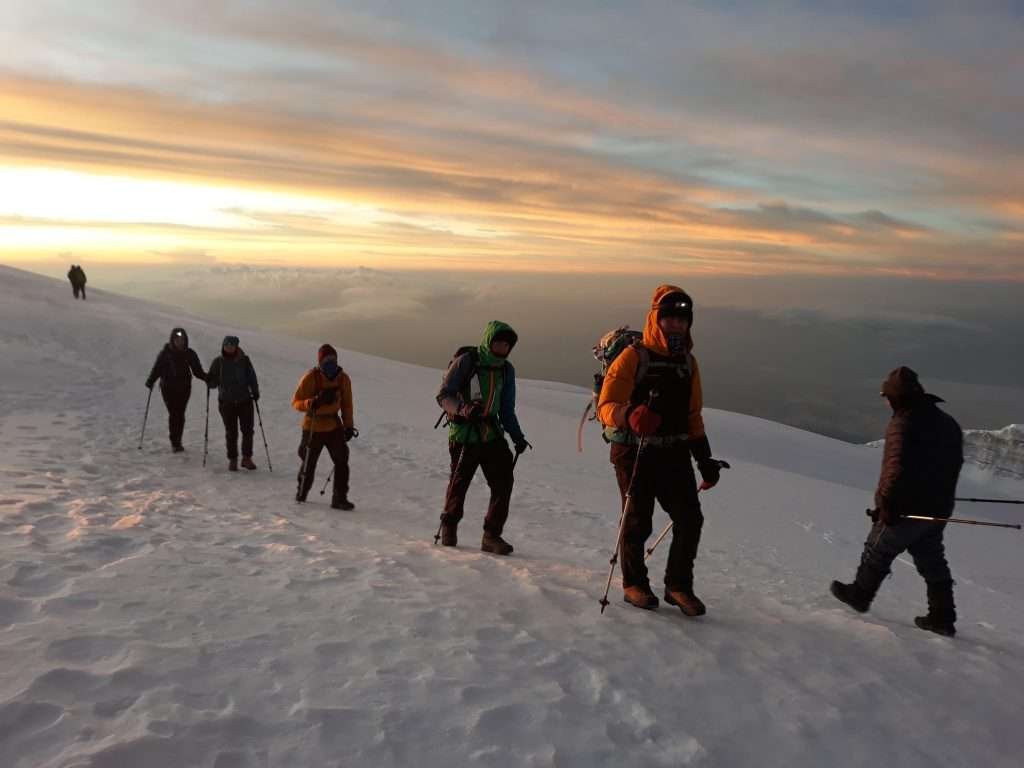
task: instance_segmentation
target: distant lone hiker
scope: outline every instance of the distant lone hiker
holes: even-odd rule
[[[211,362],[207,375],[207,388],[218,388],[218,407],[224,426],[229,471],[238,471],[238,436],[240,430],[242,437],[242,455],[241,466],[249,471],[257,468],[252,459],[254,426],[254,403],[259,400],[259,388],[256,374],[250,359],[239,346],[239,339],[235,336],[225,336],[222,343],[221,354]]]
[[[506,430],[511,437],[517,456],[530,447],[520,426],[516,413],[515,370],[507,359],[518,339],[514,329],[499,320],[487,324],[480,346],[460,348],[444,375],[437,401],[449,418],[449,434],[448,443],[451,472],[441,522],[441,543],[445,546],[457,547],[457,528],[463,516],[466,496],[477,468],[482,470],[490,490],[490,499],[483,525],[481,551],[499,555],[510,555],[514,548],[501,536],[507,519],[514,480],[513,475],[514,458],[505,439]]]
[[[86,294],[85,287],[87,279],[83,269],[80,265],[72,265],[67,275],[72,287],[74,298],[78,299],[80,294],[82,300],[86,300]]]
[[[961,429],[955,420],[936,406],[942,399],[925,392],[915,372],[908,367],[899,367],[891,372],[883,383],[880,394],[887,399],[894,413],[886,430],[881,472],[875,498],[874,523],[868,536],[854,582],[850,584],[833,581],[830,589],[836,598],[862,613],[867,611],[894,559],[905,551],[909,552],[927,587],[928,615],[914,618],[917,627],[948,636],[954,636],[956,616],[951,573],[945,556],[943,540],[945,522],[938,523],[903,519],[907,514],[949,518],[953,512],[956,487],[963,460]]]
[[[351,380],[339,365],[337,351],[329,344],[324,344],[318,349],[316,366],[303,375],[293,396],[293,409],[305,414],[302,424],[303,433],[298,451],[301,462],[298,477],[297,502],[305,502],[313,484],[318,458],[325,447],[328,451],[334,464],[334,475],[331,508],[347,511],[354,509],[354,504],[348,499],[349,487],[349,449],[347,443],[359,434],[355,427]]]
[[[161,391],[168,413],[170,441],[174,452],[183,452],[182,439],[187,405],[191,392],[191,382],[193,375],[201,380],[206,381],[207,377],[194,350],[190,349],[187,334],[183,328],[177,327],[172,330],[169,341],[159,352],[150,374],[145,383],[150,390],[159,378]]]
[[[658,599],[652,592],[644,559],[644,544],[651,534],[655,501],[659,502],[672,520],[672,537],[664,579],[664,600],[679,608],[684,615],[694,617],[707,613],[704,603],[694,594],[694,564],[702,532],[703,520],[691,455],[702,477],[702,491],[718,484],[722,464],[713,458],[702,415],[703,396],[699,368],[692,352],[693,301],[681,288],[664,284],[655,290],[647,316],[642,342],[626,348],[612,362],[605,375],[598,401],[598,417],[603,425],[624,508],[620,548],[624,601],[636,607],[650,610],[658,607]]]

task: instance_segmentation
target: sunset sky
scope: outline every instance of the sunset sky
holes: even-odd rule
[[[345,2],[4,0],[0,40],[0,261],[15,264],[43,259],[412,268],[659,272],[667,268],[705,274],[843,274],[1024,281],[1024,14],[1019,3],[788,2],[673,2],[374,0]]]

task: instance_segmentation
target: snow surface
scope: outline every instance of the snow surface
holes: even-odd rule
[[[316,492],[305,507],[292,502],[299,417],[289,406],[294,384],[311,363],[316,344],[218,325],[163,307],[91,289],[88,302],[74,302],[67,284],[0,266],[0,763],[4,768],[324,766],[1019,766],[1024,764],[1024,599],[1020,532],[951,526],[946,535],[961,617],[954,641],[916,630],[911,617],[923,611],[924,585],[907,559],[900,559],[869,615],[857,616],[828,596],[828,581],[851,578],[868,524],[864,514],[877,473],[879,452],[745,416],[711,411],[706,416],[715,453],[733,463],[719,487],[703,496],[706,523],[696,577],[710,614],[692,621],[665,607],[653,614],[624,606],[616,582],[606,614],[598,612],[619,510],[613,474],[595,427],[589,430],[586,454],[575,453],[575,426],[587,392],[557,383],[521,382],[520,418],[535,449],[520,460],[507,537],[517,548],[510,559],[481,554],[476,546],[486,494],[478,477],[455,551],[432,545],[447,477],[444,435],[431,429],[439,371],[343,352],[341,361],[352,377],[361,436],[352,446],[354,513],[333,512]],[[136,449],[146,392],[142,382],[172,325],[184,323],[206,367],[225,332],[238,333],[261,378],[263,418],[276,471],[269,473],[257,430],[258,473],[226,473],[220,420],[212,414],[210,464],[201,468],[204,392],[194,390],[182,455],[168,452],[164,404],[155,396],[143,452]],[[959,488],[967,496],[992,491],[972,475]],[[655,553],[652,579],[659,582],[667,545]],[[976,506],[957,513],[997,513]]]

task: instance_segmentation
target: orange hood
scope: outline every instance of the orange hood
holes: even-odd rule
[[[683,289],[669,284],[662,284],[655,291],[652,298],[651,308],[648,313],[643,333],[643,345],[655,353],[669,356],[668,341],[658,322],[658,304],[666,295],[677,292],[684,293]],[[689,329],[686,335],[686,349],[688,353],[693,347],[693,341]]]

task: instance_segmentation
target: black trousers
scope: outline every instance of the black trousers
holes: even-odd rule
[[[313,432],[310,438],[310,431],[304,430],[298,451],[301,461],[298,476],[298,491],[297,498],[304,501],[313,485],[317,463],[322,450],[326,448],[333,462],[334,469],[332,503],[347,499],[349,488],[349,452],[342,427],[325,432]],[[307,451],[309,451],[308,465],[306,463]]]
[[[168,420],[169,436],[172,446],[180,446],[185,423],[185,415],[191,392],[191,388],[179,389],[161,386],[161,393],[168,411]]]
[[[684,444],[669,446],[649,446],[644,448],[633,484],[630,505],[624,520],[620,554],[623,587],[649,586],[648,571],[644,562],[645,544],[652,532],[655,501],[659,502],[673,522],[668,560],[664,578],[666,587],[691,591],[693,587],[693,568],[701,536],[703,517],[697,495],[695,477],[688,447]],[[637,458],[637,446],[612,444],[610,454],[624,506]]]
[[[242,456],[251,457],[253,453],[254,415],[254,409],[252,399],[239,402],[229,402],[219,401],[218,407],[224,425],[227,456],[230,460],[238,457],[238,435],[240,429],[242,436]]]
[[[892,562],[905,551],[910,553],[917,571],[929,585],[951,581],[952,577],[944,551],[944,530],[947,524],[920,521],[904,520],[892,527],[878,521],[873,525],[866,540],[855,582],[864,595],[873,597],[884,579],[889,573]]]
[[[513,484],[513,455],[504,438],[486,442],[462,444],[452,441],[448,444],[452,471],[447,489],[444,510],[444,520],[446,524],[457,525],[463,517],[465,498],[477,468],[481,468],[490,489],[490,499],[483,526],[484,530],[493,535],[500,536],[508,517]]]
[[[81,297],[84,301],[86,298],[85,285],[73,284],[72,285],[74,297],[79,299],[79,293],[81,293]]]

